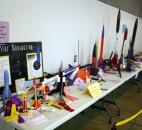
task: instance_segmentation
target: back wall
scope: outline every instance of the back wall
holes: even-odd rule
[[[74,55],[78,55],[78,39],[79,41],[79,61],[81,65],[91,62],[91,57],[94,44],[96,39],[100,46],[102,28],[104,23],[105,29],[105,37],[104,41],[105,46],[104,51],[104,57],[108,58],[112,50],[114,50],[114,47],[116,39],[116,34],[115,32],[118,9],[105,4],[100,2],[96,0],[38,0],[23,0],[25,1],[15,0],[10,1],[8,0],[1,0],[0,9],[0,21],[8,21],[10,25],[10,42],[33,41],[42,41],[43,47],[44,71],[52,73],[57,72],[61,61],[63,62],[63,67],[66,68],[69,63],[76,65],[78,62],[74,63]],[[121,11],[121,26],[120,31],[118,35],[119,39],[119,51],[121,48],[123,40],[122,25],[125,24],[128,28],[128,39],[126,42],[125,56],[127,51],[129,41],[132,36],[133,27],[135,22],[136,16],[130,14],[123,11]],[[141,42],[142,40],[141,33],[142,35],[142,19],[138,17],[139,21],[138,28],[135,43],[135,52],[138,52],[142,50]]]

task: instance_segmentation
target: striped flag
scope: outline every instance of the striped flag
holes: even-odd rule
[[[104,24],[103,26],[102,33],[101,42],[101,46],[100,50],[101,48],[100,53],[100,65],[102,65],[103,61],[103,53],[104,41]]]

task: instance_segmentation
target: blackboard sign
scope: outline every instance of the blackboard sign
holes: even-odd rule
[[[43,77],[43,70],[42,51],[42,46],[41,42],[15,42],[11,43],[1,43],[0,46],[0,93],[1,95],[3,88],[4,84],[3,80],[4,81],[3,75],[5,70],[7,70],[9,73],[9,82],[12,92],[15,92],[16,90],[15,86],[21,81],[24,80],[29,80],[35,78],[39,78]],[[36,63],[41,62],[38,64]],[[39,60],[41,61],[38,61]]]

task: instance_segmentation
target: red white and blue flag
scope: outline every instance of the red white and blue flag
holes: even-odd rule
[[[100,65],[102,65],[103,61],[103,54],[104,42],[104,24],[103,26],[102,33],[101,42],[100,55]]]

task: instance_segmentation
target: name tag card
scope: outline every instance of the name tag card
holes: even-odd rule
[[[96,83],[91,84],[87,86],[89,92],[92,97],[95,98],[101,94],[102,92],[100,88],[100,83],[96,82]]]

